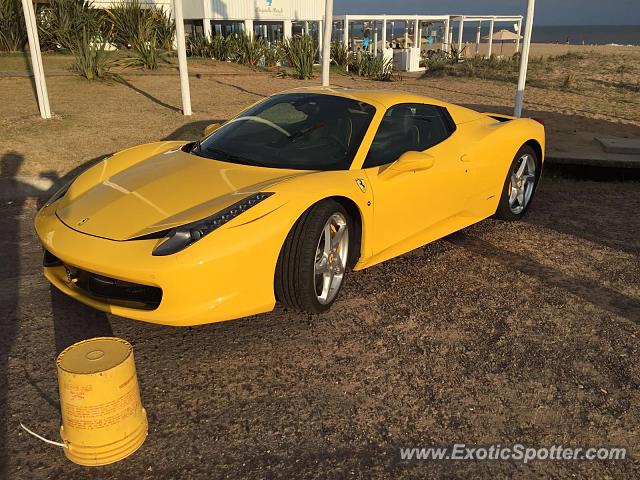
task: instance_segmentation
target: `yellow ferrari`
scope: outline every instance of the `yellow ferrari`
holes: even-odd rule
[[[44,271],[48,280],[64,293],[92,307],[121,316],[168,325],[193,325],[239,318],[272,310],[277,302],[294,309],[315,313],[327,310],[336,299],[348,270],[360,270],[404,253],[493,215],[504,220],[518,220],[529,208],[543,166],[544,128],[540,121],[483,113],[410,93],[329,88],[304,88],[276,94],[251,106],[223,125],[209,125],[202,140],[195,142],[169,141],[147,144],[124,150],[89,168],[55,194],[36,216],[35,227],[45,250]]]

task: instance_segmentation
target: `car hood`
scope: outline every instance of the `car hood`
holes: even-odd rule
[[[154,156],[101,181],[74,198],[66,199],[56,211],[56,215],[69,227],[86,234],[114,240],[126,240],[150,234],[207,217],[238,201],[244,196],[270,187],[288,178],[308,174],[304,171],[267,168],[233,164],[201,157],[176,150]]]

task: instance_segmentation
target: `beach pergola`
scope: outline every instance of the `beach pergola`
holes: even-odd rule
[[[413,34],[411,39],[414,45],[420,46],[420,39],[421,26],[436,22],[441,22],[444,24],[443,51],[448,44],[450,20],[450,15],[358,15],[346,14],[333,17],[333,22],[341,23],[342,27],[342,40],[345,45],[350,45],[352,36],[350,34],[350,24],[358,22],[367,22],[376,25],[381,25],[381,39],[383,47],[387,45],[387,27],[390,22],[394,27],[396,22],[405,22],[405,46],[409,44],[409,25],[413,24]],[[378,37],[377,39],[377,28],[375,26],[373,44],[377,50]]]
[[[518,34],[522,28],[523,19],[522,15],[512,16],[484,15],[473,16],[465,15],[451,15],[451,23],[458,22],[458,40],[457,38],[458,51],[461,51],[463,46],[463,29],[465,23],[477,23],[476,38],[476,52],[480,43],[481,28],[483,22],[489,22],[489,35],[485,38],[489,40],[488,47],[488,56],[491,56],[492,51],[493,41],[497,40],[494,36],[495,23],[516,22]],[[516,51],[520,52],[520,38],[517,38]]]

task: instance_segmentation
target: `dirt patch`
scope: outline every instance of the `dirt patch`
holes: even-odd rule
[[[41,275],[40,249],[31,228],[36,201],[1,206],[0,243],[6,255],[0,282],[2,374],[9,387],[3,386],[2,413],[3,477],[18,478],[218,478],[385,478],[566,476],[628,478],[640,475],[637,446],[640,440],[640,372],[638,361],[640,308],[639,203],[637,183],[576,182],[545,177],[526,222],[509,224],[490,220],[376,267],[349,275],[343,294],[330,312],[316,317],[278,309],[272,313],[225,323],[183,329],[154,326],[97,313],[51,290]],[[150,434],[142,449],[124,462],[92,471],[70,464],[60,452],[19,431],[19,420],[55,438],[59,422],[54,360],[57,352],[78,339],[104,334],[124,337],[134,344],[143,401],[149,413]],[[451,445],[455,442],[587,446],[614,445],[628,448],[632,458],[624,462],[536,462],[526,465],[508,462],[402,462],[397,449],[401,446]]]

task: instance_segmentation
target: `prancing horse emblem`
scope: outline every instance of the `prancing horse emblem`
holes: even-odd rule
[[[365,193],[366,191],[366,185],[363,179],[359,178],[355,179],[356,183],[362,192]]]
[[[84,218],[77,223],[77,226],[81,226],[85,224],[89,219],[89,217],[86,217]]]

